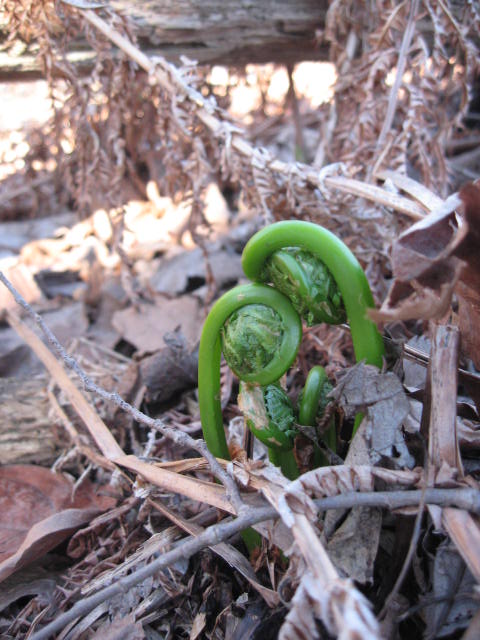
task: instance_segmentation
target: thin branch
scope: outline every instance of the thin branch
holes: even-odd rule
[[[249,509],[242,515],[232,521],[211,526],[196,538],[190,538],[180,545],[157,558],[146,566],[127,576],[120,578],[113,584],[78,602],[68,611],[61,615],[42,629],[32,635],[30,640],[44,640],[57,633],[78,617],[85,616],[100,604],[118,595],[123,594],[136,585],[158,572],[180,560],[188,559],[202,549],[208,546],[213,546],[229,538],[238,532],[262,521],[270,519],[276,512],[270,507]]]
[[[473,513],[480,514],[480,491],[471,488],[451,489],[442,489],[428,488],[424,491],[418,490],[371,492],[360,493],[356,492],[350,492],[315,500],[315,504],[319,510],[343,509],[361,506],[380,507],[391,510],[420,505],[424,493],[426,505],[453,506]]]
[[[235,520],[211,526],[195,538],[189,538],[174,549],[162,555],[147,565],[125,577],[119,579],[113,584],[78,602],[68,611],[31,636],[31,640],[45,640],[62,629],[76,618],[86,615],[100,604],[128,590],[158,572],[173,564],[180,559],[188,559],[203,548],[216,545],[244,529],[260,522],[279,518],[278,512],[272,507],[251,507]],[[435,504],[443,507],[453,505],[480,514],[480,491],[472,489],[433,489],[429,488],[424,490],[362,493],[352,492],[315,500],[315,504],[320,511],[350,508],[360,506],[374,506],[392,509],[419,505],[424,497],[425,504]]]
[[[425,487],[422,492],[421,498],[417,515],[415,521],[414,526],[408,550],[401,570],[395,581],[394,585],[383,606],[377,618],[381,620],[385,617],[392,603],[397,596],[409,569],[418,541],[420,535],[423,513],[425,506]]]
[[[139,422],[151,428],[155,429],[180,446],[193,449],[206,459],[214,476],[220,480],[225,487],[228,499],[239,514],[245,507],[236,483],[211,453],[203,440],[195,439],[186,433],[168,427],[160,420],[149,417],[128,403],[116,392],[110,392],[96,385],[90,377],[86,374],[73,357],[69,355],[53,333],[45,323],[40,315],[36,313],[0,270],[0,280],[12,294],[15,300],[28,314],[34,320],[41,331],[45,336],[54,353],[62,360],[67,367],[75,372],[80,379],[86,391],[93,392],[107,401],[112,402]]]

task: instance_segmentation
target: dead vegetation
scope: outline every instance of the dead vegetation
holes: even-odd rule
[[[0,489],[2,512],[0,570],[1,632],[5,638],[159,638],[401,638],[474,637],[478,634],[479,529],[478,454],[480,284],[477,251],[479,237],[478,132],[473,92],[477,90],[480,18],[475,3],[331,1],[319,43],[328,45],[337,76],[332,98],[314,106],[295,86],[295,70],[286,70],[287,85],[280,97],[272,90],[275,67],[222,70],[224,81],[186,59],[181,67],[141,53],[132,22],[96,2],[5,1],[2,8],[8,48],[36,41],[51,100],[52,117],[44,128],[2,135],[1,305],[5,309],[0,366],[6,409],[2,409]],[[239,254],[247,239],[263,224],[289,218],[311,219],[342,237],[364,265],[376,299],[388,349],[385,371],[355,365],[348,328],[321,326],[307,329],[297,363],[288,377],[289,393],[295,398],[311,364],[323,364],[336,386],[328,412],[335,417],[340,448],[327,467],[312,469],[308,437],[297,437],[296,455],[306,473],[290,484],[256,449],[248,459],[239,430],[236,380],[226,368],[222,375],[222,398],[234,463],[217,462],[202,443],[196,389],[197,342],[211,300],[242,279]],[[81,35],[95,52],[93,68],[84,76],[67,57],[69,42]],[[262,546],[249,558],[238,533],[252,525],[262,534]],[[256,101],[241,117],[234,115],[236,89],[250,89]],[[32,425],[32,435],[19,446],[15,419]],[[366,417],[349,449],[353,418],[360,409]],[[50,423],[48,447],[41,436]]]

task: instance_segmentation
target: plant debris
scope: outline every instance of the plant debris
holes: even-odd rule
[[[478,627],[480,427],[480,343],[478,94],[480,13],[473,2],[358,3],[344,0],[330,2],[315,38],[329,60],[292,65],[202,66],[184,57],[178,65],[149,54],[125,2],[5,1],[0,10],[1,50],[14,59],[21,52],[34,52],[43,69],[45,81],[9,84],[0,134],[0,375],[2,467],[0,471],[0,636],[7,638],[206,638],[407,638],[475,636]],[[268,459],[264,448],[244,435],[235,376],[222,366],[221,401],[232,461],[216,460],[203,443],[197,393],[197,343],[210,306],[224,291],[242,282],[241,253],[248,239],[263,225],[285,219],[310,220],[340,236],[364,266],[378,307],[370,313],[384,331],[387,349],[382,371],[355,360],[348,326],[306,327],[296,362],[281,382],[295,404],[310,367],[320,363],[335,386],[325,416],[295,441],[295,455],[305,473],[290,483]],[[70,55],[73,42],[89,51],[85,69]],[[331,450],[323,432],[333,424],[337,451]],[[18,107],[25,93],[36,107]],[[364,418],[352,441],[354,423]],[[256,532],[257,544],[244,542]]]

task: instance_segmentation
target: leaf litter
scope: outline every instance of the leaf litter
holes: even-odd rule
[[[449,4],[424,2],[372,9],[347,2],[331,2],[323,35],[338,73],[331,100],[313,107],[304,95],[263,93],[263,107],[249,113],[249,132],[214,100],[228,107],[230,88],[209,84],[208,72],[184,59],[181,66],[141,57],[131,22],[110,10],[96,14],[65,3],[33,2],[29,14],[6,2],[10,39],[38,40],[55,112],[54,124],[28,132],[29,151],[16,166],[11,152],[26,154],[16,138],[1,137],[2,173],[7,194],[2,203],[2,270],[87,373],[89,395],[74,389],[79,379],[58,369],[17,314],[19,306],[3,286],[0,296],[10,327],[0,327],[0,360],[5,364],[4,381],[30,375],[42,361],[53,380],[43,393],[51,406],[38,405],[51,423],[57,446],[49,453],[55,473],[35,466],[36,473],[65,479],[67,472],[94,495],[102,488],[109,497],[103,511],[60,507],[51,515],[25,507],[28,491],[14,490],[16,513],[34,518],[23,523],[23,543],[7,541],[10,578],[26,579],[39,562],[56,583],[37,581],[38,591],[12,590],[19,597],[2,602],[1,634],[21,639],[86,602],[79,616],[63,622],[71,637],[259,637],[312,637],[375,638],[386,630],[384,606],[390,601],[388,637],[446,637],[476,623],[479,537],[476,516],[447,503],[420,508],[339,507],[319,514],[312,498],[420,489],[478,490],[479,408],[478,339],[478,186],[468,172],[469,134],[466,117],[478,62],[478,13],[470,2],[459,16]],[[196,388],[196,342],[209,305],[220,293],[241,280],[240,251],[253,232],[266,222],[289,218],[311,219],[340,235],[365,265],[393,347],[384,373],[353,361],[351,341],[345,328],[310,328],[286,385],[295,398],[311,364],[324,364],[336,384],[330,408],[337,424],[339,464],[310,471],[289,485],[265,459],[249,460],[240,441],[234,462],[228,466],[252,512],[269,502],[280,517],[255,524],[264,540],[249,564],[241,541],[227,537],[204,543],[190,561],[177,560],[92,609],[87,598],[172,551],[183,553],[185,540],[203,540],[217,520],[226,525],[237,511],[230,484],[214,484],[207,463],[198,461],[200,428]],[[98,56],[87,78],[78,76],[59,39],[60,34],[82,34]],[[232,84],[246,82],[262,96],[262,83],[272,82],[274,67],[248,68]],[[222,388],[226,420],[237,421],[236,381],[224,375]],[[50,228],[33,230],[32,220],[53,211],[64,215]],[[114,53],[111,37],[128,39],[134,46],[127,54]],[[360,410],[366,417],[347,453],[354,416]],[[458,346],[454,331],[461,335],[460,369],[457,375]],[[52,502],[54,487],[38,494]],[[415,363],[416,373],[406,371],[406,358]],[[304,129],[302,149],[292,143]],[[74,202],[75,222],[64,205]],[[34,366],[29,347],[39,356]],[[14,211],[24,214],[23,228]],[[62,82],[52,69],[62,69]]]

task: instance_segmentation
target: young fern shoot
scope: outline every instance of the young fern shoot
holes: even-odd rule
[[[216,302],[206,320],[202,334],[199,352],[199,404],[204,437],[211,452],[218,457],[229,459],[220,403],[220,362],[222,349],[227,363],[241,381],[240,403],[249,429],[269,447],[270,460],[281,465],[288,478],[298,474],[291,451],[295,432],[295,415],[290,401],[278,383],[295,360],[302,335],[302,316],[308,325],[324,322],[336,324],[349,320],[356,359],[381,368],[384,350],[382,338],[375,325],[367,316],[367,309],[373,306],[373,298],[365,275],[357,260],[343,242],[324,228],[308,222],[286,221],[270,225],[253,236],[244,249],[242,263],[245,274],[257,284],[239,286],[224,295]],[[306,388],[301,396],[299,422],[308,425],[314,424],[320,396],[327,381],[324,369],[315,366],[307,379]],[[329,443],[334,446],[334,433]]]
[[[258,232],[247,242],[242,257],[242,266],[247,277],[254,282],[274,282],[276,288],[286,294],[309,325],[324,321],[336,324],[344,321],[340,296],[350,325],[356,359],[381,368],[384,350],[382,338],[375,324],[367,315],[367,310],[375,305],[365,273],[354,255],[340,239],[319,225],[302,221],[282,221],[271,225]]]
[[[205,322],[199,348],[199,377],[198,386],[200,413],[204,437],[211,452],[217,457],[230,459],[224,431],[220,399],[220,366],[222,346],[227,363],[242,382],[266,386],[279,380],[290,367],[296,358],[302,335],[301,320],[288,299],[282,293],[262,284],[239,285],[222,296],[212,308]]]

